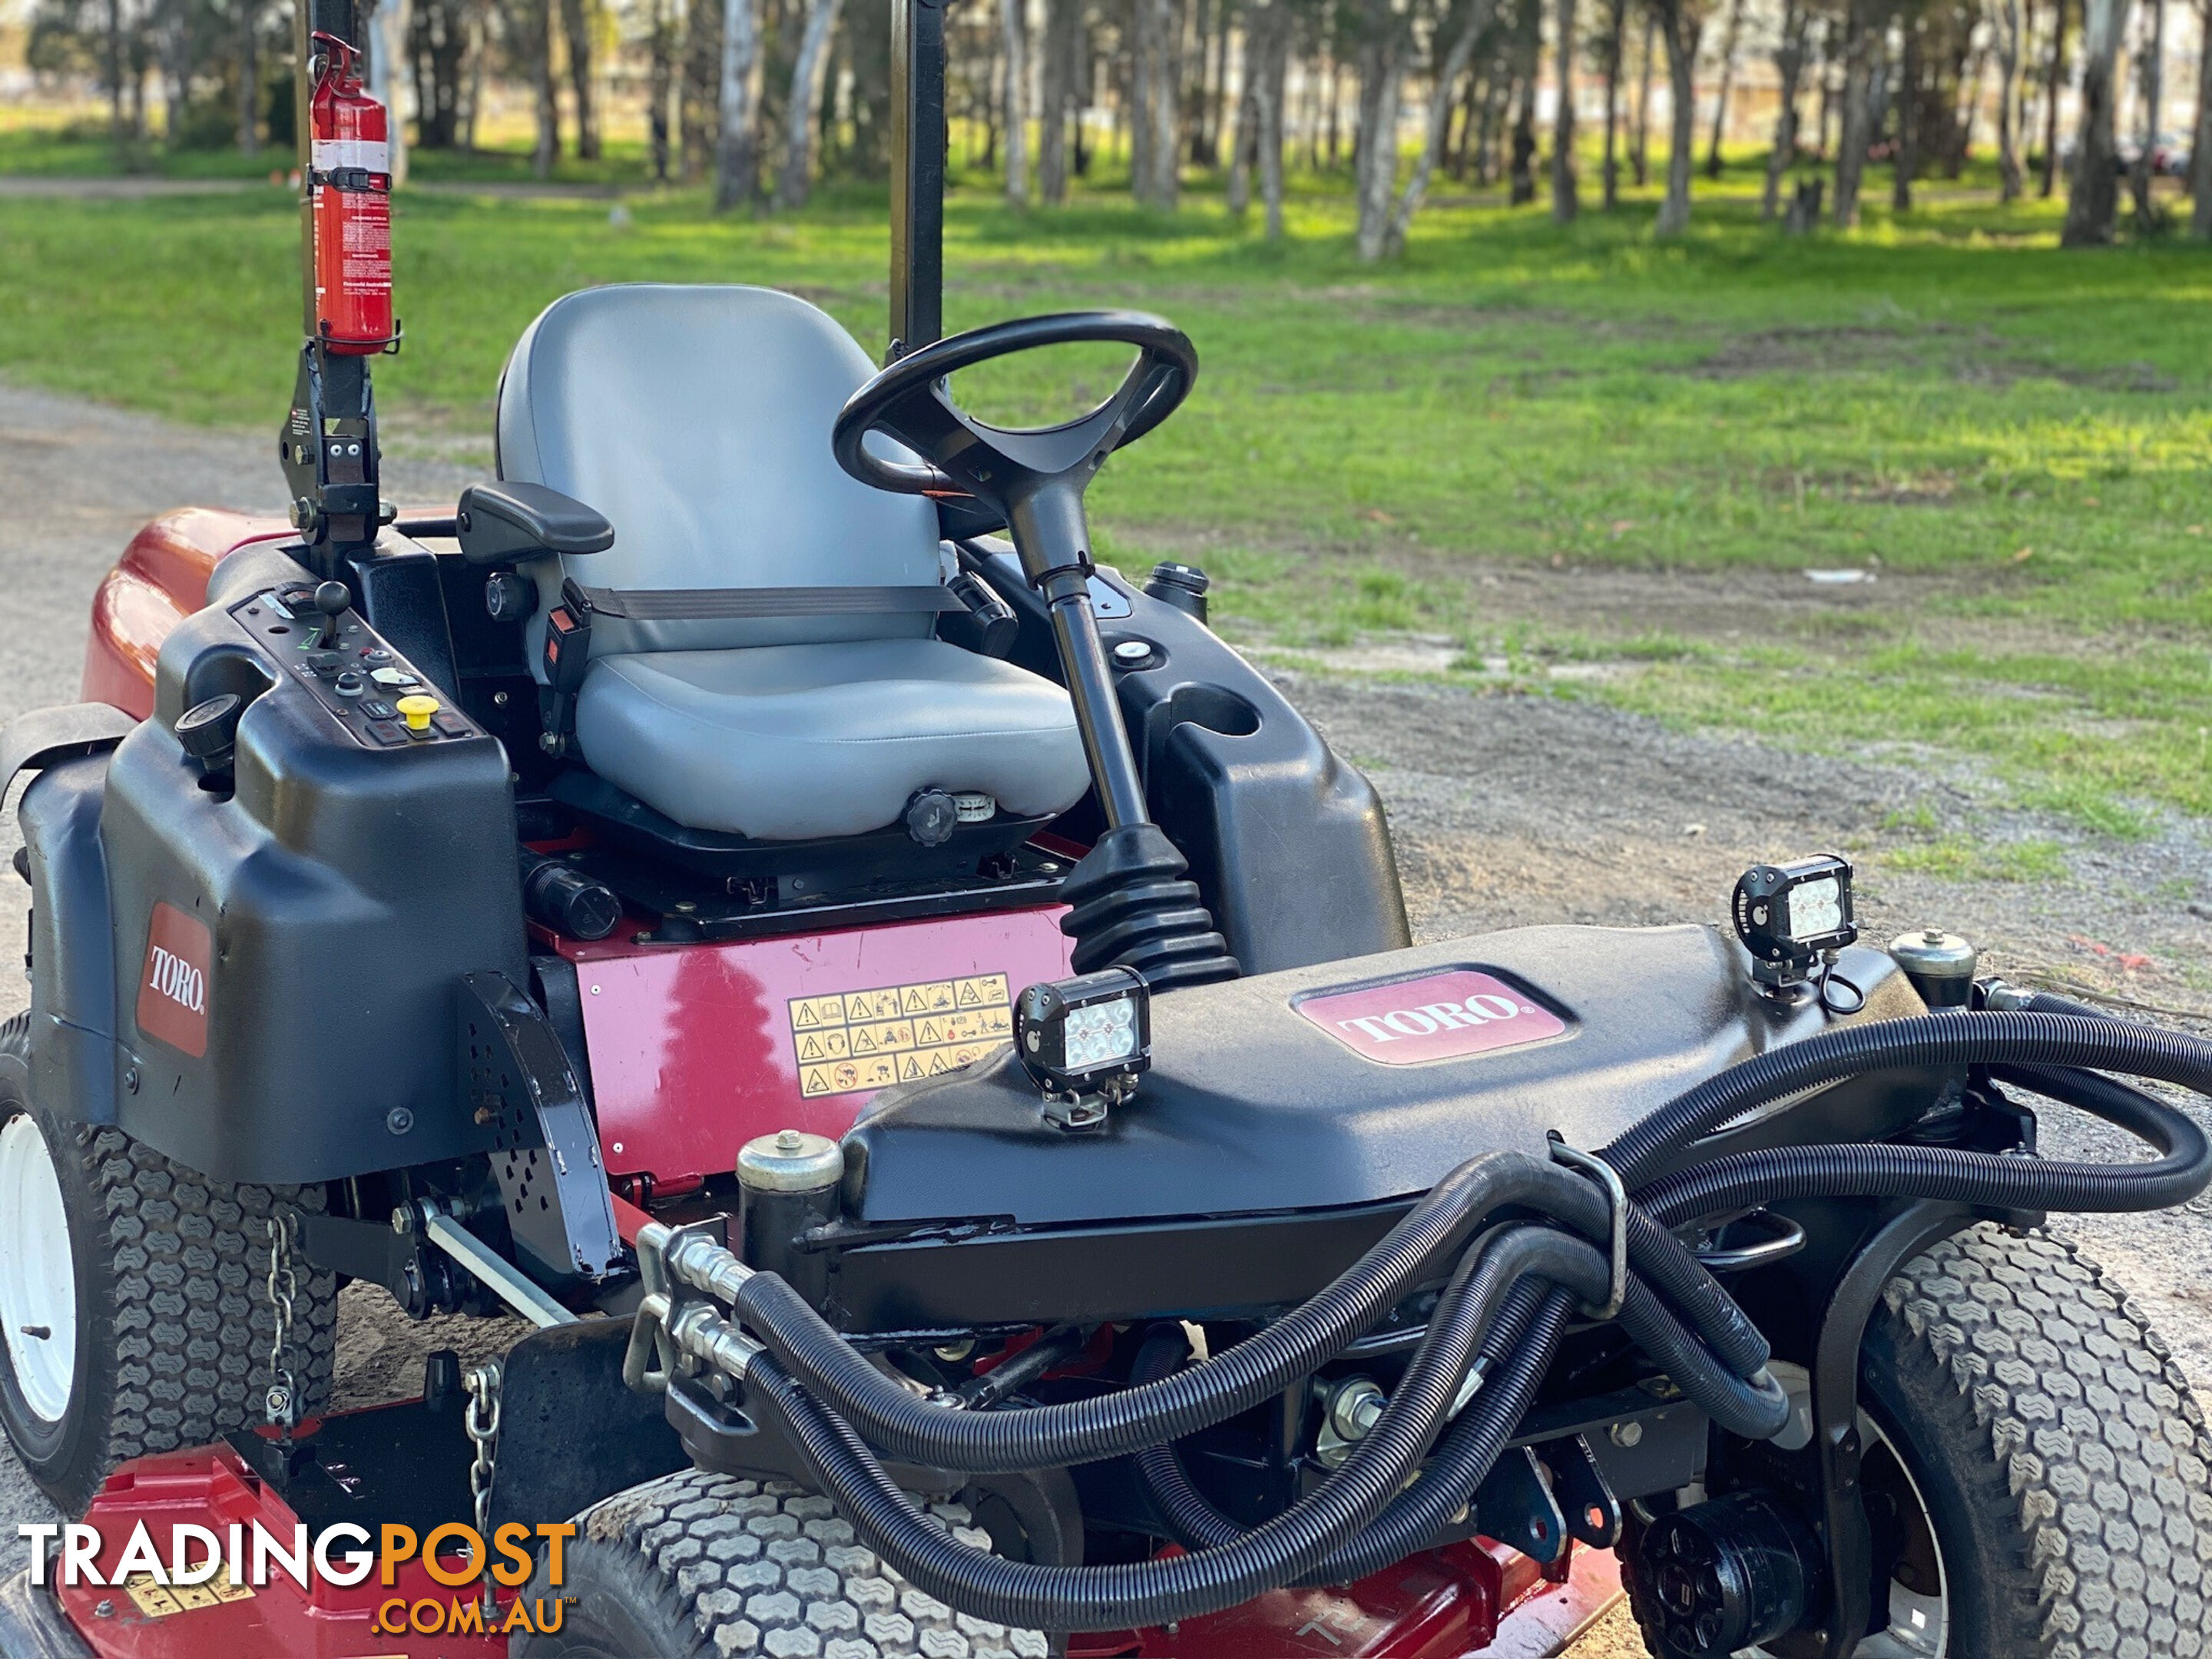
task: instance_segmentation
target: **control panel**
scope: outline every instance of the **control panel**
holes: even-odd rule
[[[458,708],[448,707],[436,688],[367,624],[351,607],[345,586],[329,580],[318,586],[301,583],[271,588],[231,607],[230,615],[250,634],[282,672],[308,690],[355,742],[367,749],[388,749],[484,735]]]

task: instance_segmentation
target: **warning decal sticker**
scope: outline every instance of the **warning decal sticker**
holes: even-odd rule
[[[879,1089],[893,1083],[933,1076],[968,1065],[1012,1037],[1011,1005],[1007,975],[999,973],[794,999],[787,1005],[803,1097],[814,1097]]]
[[[149,1576],[132,1575],[122,1586],[144,1618],[155,1620],[182,1613],[252,1598],[255,1592],[248,1586],[232,1583],[227,1564],[220,1567],[213,1579],[203,1584],[161,1586]]]

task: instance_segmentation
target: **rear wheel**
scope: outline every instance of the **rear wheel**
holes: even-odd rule
[[[1877,1531],[1891,1541],[1897,1565],[1875,1599],[1883,1623],[1858,1649],[1867,1659],[2205,1659],[2212,1645],[2212,1440],[2201,1409],[2143,1313],[2070,1243],[2039,1232],[2020,1237],[1980,1225],[1910,1261],[1887,1288],[1862,1350],[1863,1488]],[[1630,1593],[1652,1652],[1662,1652],[1658,1612],[1631,1566]]]
[[[206,1443],[264,1416],[276,1314],[267,1291],[271,1220],[287,1212],[321,1209],[322,1190],[217,1182],[179,1166],[114,1129],[65,1122],[27,1097],[28,1016],[0,1024],[0,1426],[33,1478],[66,1515],[79,1515],[114,1466],[131,1457]],[[328,1395],[335,1341],[336,1279],[301,1264],[293,1304],[290,1368],[307,1412]]]
[[[1015,1630],[959,1613],[909,1584],[857,1540],[830,1501],[786,1486],[689,1469],[617,1494],[586,1511],[564,1554],[562,1584],[550,1586],[543,1567],[523,1596],[568,1600],[560,1632],[515,1638],[514,1659],[724,1659],[724,1656],[762,1654],[775,1659],[1045,1659],[1049,1645],[1042,1632]],[[991,1541],[959,1504],[933,1504],[930,1509],[965,1543],[988,1549]]]

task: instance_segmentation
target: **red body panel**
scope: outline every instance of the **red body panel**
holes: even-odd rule
[[[561,941],[561,950],[576,963],[603,1152],[611,1175],[649,1175],[659,1187],[676,1188],[733,1169],[738,1151],[750,1139],[790,1127],[842,1137],[894,1061],[900,1074],[921,1076],[987,1051],[1007,1039],[996,1012],[1026,984],[1066,975],[1072,943],[1059,931],[1059,907],[898,923],[838,933],[686,946]],[[874,998],[851,1012],[884,1017],[830,1019],[830,999]],[[884,994],[896,991],[902,1006],[885,1014]],[[1002,980],[1001,988],[963,986],[979,978]],[[802,1057],[806,1042],[823,1052]]]
[[[380,1605],[398,1599],[447,1603],[474,1595],[435,1583],[417,1561],[400,1566],[394,1586],[384,1588],[376,1571],[351,1589],[325,1584],[307,1591],[277,1571],[247,1597],[149,1616],[126,1590],[118,1588],[56,1586],[63,1610],[103,1659],[353,1659],[369,1654],[398,1659],[497,1659],[507,1650],[505,1638],[378,1633],[372,1629]],[[289,1547],[295,1520],[289,1508],[225,1447],[135,1460],[112,1474],[85,1516],[101,1534],[103,1577],[121,1554],[141,1520],[166,1562],[172,1525],[191,1522],[224,1536],[231,1523],[260,1523]]]
[[[246,543],[283,538],[292,533],[286,521],[197,507],[167,514],[140,530],[95,592],[81,694],[85,700],[106,702],[143,720],[152,713],[155,664],[162,644],[180,621],[204,606],[209,576],[221,558]]]

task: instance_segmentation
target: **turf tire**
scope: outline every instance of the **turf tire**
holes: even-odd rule
[[[0,1126],[27,1114],[40,1131],[60,1188],[76,1285],[77,1334],[73,1384],[61,1419],[50,1421],[29,1407],[4,1347],[0,1346],[0,1425],[33,1479],[65,1516],[80,1516],[113,1468],[130,1458],[208,1443],[264,1418],[275,1316],[266,1289],[270,1218],[283,1210],[321,1211],[323,1189],[220,1182],[185,1169],[115,1129],[63,1121],[27,1094],[28,1015],[0,1024]],[[302,1264],[294,1307],[294,1376],[309,1413],[328,1399],[335,1354],[336,1279]]]
[[[2041,1232],[2018,1237],[1981,1224],[1917,1256],[1888,1284],[1862,1348],[1862,1403],[1901,1457],[1924,1503],[1943,1559],[1947,1659],[2212,1659],[2212,1434],[2180,1371],[2141,1310],[2069,1241]],[[1653,1652],[1656,1626],[1631,1566],[1628,1588]]]
[[[514,1659],[717,1659],[762,1654],[771,1659],[1045,1659],[1047,1638],[960,1614],[910,1585],[856,1539],[830,1501],[790,1486],[688,1469],[605,1499],[579,1518],[579,1534],[565,1548],[562,1585],[550,1584],[544,1559],[523,1597],[568,1601],[560,1632],[514,1638]],[[958,1504],[931,1505],[961,1540],[988,1549],[990,1541]]]

